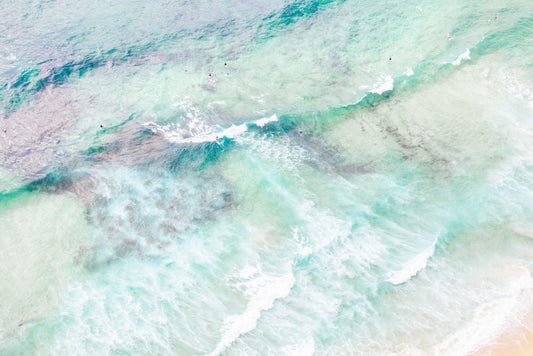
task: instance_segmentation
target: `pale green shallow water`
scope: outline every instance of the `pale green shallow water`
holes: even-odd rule
[[[450,1],[395,2],[329,1],[122,1],[55,1],[4,3],[0,23],[0,311],[0,355],[466,355],[495,340],[506,328],[524,325],[533,300],[533,3],[522,0],[474,2]]]

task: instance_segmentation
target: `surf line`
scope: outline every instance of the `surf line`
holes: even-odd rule
[[[169,141],[175,143],[198,143],[215,142],[220,145],[222,138],[233,138],[242,135],[254,125],[258,127],[263,127],[267,124],[273,122],[278,121],[278,117],[274,113],[274,115],[256,120],[251,122],[238,125],[233,125],[221,131],[213,133],[206,133],[188,137],[184,137],[175,131],[168,128],[168,126],[161,126],[152,121],[144,123],[143,126],[150,128],[154,132],[160,133]]]

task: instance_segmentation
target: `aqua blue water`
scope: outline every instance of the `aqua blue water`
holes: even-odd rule
[[[524,0],[458,1],[241,1],[216,2],[200,0],[32,1],[3,2],[0,26],[0,355],[467,355],[494,341],[512,327],[532,327],[533,275],[533,2]]]

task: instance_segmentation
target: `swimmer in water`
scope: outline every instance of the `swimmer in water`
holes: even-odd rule
[[[452,39],[452,37],[449,33],[447,38],[449,39],[447,40],[450,40]]]

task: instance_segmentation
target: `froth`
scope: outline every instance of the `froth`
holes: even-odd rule
[[[520,323],[520,319],[527,314],[527,310],[533,305],[533,281],[527,268],[516,266],[507,267],[512,272],[509,288],[505,289],[505,293],[502,297],[491,300],[480,305],[476,308],[467,325],[447,337],[439,344],[435,346],[434,350],[436,355],[463,355],[470,354],[484,346],[493,342],[508,328]],[[514,273],[520,274],[513,278]]]
[[[292,273],[285,276],[275,277],[262,276],[260,281],[257,281],[260,285],[255,294],[248,303],[244,313],[227,317],[224,322],[224,326],[225,330],[219,342],[214,350],[208,355],[217,355],[221,353],[241,335],[246,333],[252,330],[256,327],[257,321],[261,316],[261,312],[272,308],[273,304],[276,299],[282,298],[287,296],[295,282],[295,278]]]
[[[470,50],[467,48],[465,52],[458,56],[458,58],[454,61],[451,63],[456,66],[459,65],[460,65],[463,60],[467,60],[471,59],[470,56]]]
[[[401,270],[395,271],[390,273],[388,281],[394,284],[399,284],[403,283],[407,281],[414,276],[420,271],[425,268],[429,260],[433,256],[435,249],[436,241],[432,245],[423,251],[411,260],[407,262]]]
[[[152,130],[152,132],[161,134],[169,141],[175,143],[193,143],[216,142],[220,139],[225,138],[234,138],[242,135],[247,132],[251,124],[255,125],[259,127],[263,127],[267,124],[278,120],[277,115],[272,115],[272,116],[259,119],[251,122],[238,125],[232,125],[222,130],[218,127],[210,127],[200,122],[193,126],[198,127],[193,130],[186,130],[178,128],[173,128],[166,125],[159,125],[153,122],[148,122],[144,123],[144,126]],[[195,120],[190,122],[195,122],[199,120]]]
[[[371,93],[380,94],[384,93],[385,92],[393,90],[394,86],[394,81],[391,75],[387,75],[387,76],[381,78],[373,87],[370,91]]]

